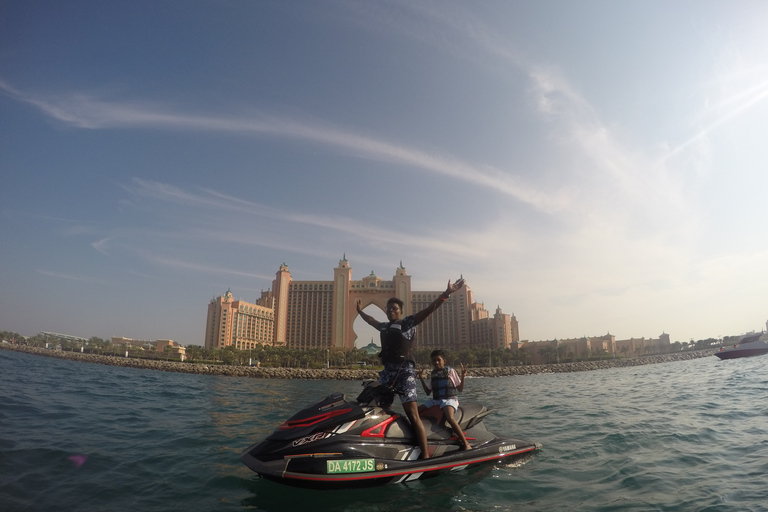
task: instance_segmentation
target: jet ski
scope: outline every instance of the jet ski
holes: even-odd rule
[[[264,440],[249,447],[242,452],[240,460],[263,478],[292,486],[320,489],[368,487],[420,480],[489,463],[508,463],[542,447],[539,443],[498,436],[486,430],[483,420],[492,411],[479,404],[463,402],[454,415],[472,449],[462,450],[458,440],[436,406],[420,413],[427,435],[430,459],[419,459],[421,452],[407,418],[378,403],[391,403],[391,392],[384,386],[370,382],[356,399],[337,392],[306,407],[287,420]]]

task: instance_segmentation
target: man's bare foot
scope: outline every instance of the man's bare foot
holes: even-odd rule
[[[471,445],[467,442],[468,443],[464,443],[464,445],[460,447],[460,450],[463,451],[470,450],[472,449]]]

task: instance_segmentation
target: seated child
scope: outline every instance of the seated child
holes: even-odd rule
[[[454,418],[454,412],[459,408],[458,393],[463,390],[467,367],[461,363],[462,373],[460,379],[454,369],[446,365],[444,354],[442,350],[434,350],[430,356],[434,369],[431,373],[431,379],[428,385],[423,378],[423,369],[419,369],[419,378],[426,394],[433,396],[418,408],[420,412],[435,405],[439,405],[451,427],[459,439],[463,450],[468,450],[472,448],[467,441],[463,432]]]

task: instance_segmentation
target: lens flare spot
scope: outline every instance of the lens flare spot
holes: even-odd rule
[[[67,458],[74,463],[77,468],[81,467],[86,461],[88,459],[88,455],[72,455]]]

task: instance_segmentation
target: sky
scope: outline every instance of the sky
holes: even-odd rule
[[[208,302],[230,289],[235,299],[255,302],[284,262],[295,280],[329,280],[344,255],[358,280],[372,273],[389,280],[402,261],[416,290],[443,290],[448,280],[463,276],[478,302],[518,318],[521,339],[534,341],[611,334],[621,339],[670,335],[672,341],[696,340],[763,330],[768,319],[768,2],[759,0],[537,1],[206,1],[0,1],[0,329],[30,336],[43,331],[82,336],[172,339],[182,344],[203,344]]]

